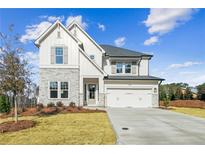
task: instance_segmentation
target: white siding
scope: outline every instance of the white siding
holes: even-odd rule
[[[102,69],[102,53],[100,49],[84,34],[79,28],[74,26],[71,30],[71,32],[73,35],[76,27],[76,36],[83,44],[84,49],[87,54],[89,55],[93,55],[95,56],[95,60],[94,60],[98,66],[100,66]]]
[[[140,76],[144,76],[149,75],[149,60],[147,59],[142,59],[140,63],[139,70],[139,74]]]
[[[99,78],[99,92],[102,92],[103,90],[103,79],[104,75],[88,60],[85,56],[86,55],[83,55],[80,51],[80,81],[81,79],[80,84],[80,91],[82,94],[83,90],[83,78]]]
[[[104,65],[103,68],[104,66],[104,71],[108,74],[110,75],[111,73],[111,64],[109,60],[110,59],[105,59],[103,65]]]
[[[48,35],[41,43],[39,48],[40,56],[40,67],[45,68],[54,67],[58,68],[62,67],[64,68],[71,67],[78,67],[78,45],[76,41],[63,29],[60,26],[60,29],[57,28]],[[68,64],[56,65],[57,64],[51,64],[51,47],[53,46],[67,46],[68,48]],[[60,33],[61,37],[59,38],[57,38],[57,31],[60,30]]]

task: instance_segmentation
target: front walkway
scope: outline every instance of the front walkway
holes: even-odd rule
[[[159,145],[166,144],[205,144],[205,120],[200,118],[194,117],[187,115],[164,110],[160,109],[148,108],[144,109],[130,108],[108,108],[107,111],[112,124],[115,130],[118,139],[117,143],[120,144],[161,144]]]

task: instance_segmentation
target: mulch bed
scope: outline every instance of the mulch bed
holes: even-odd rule
[[[195,100],[174,100],[176,101],[171,101],[170,104],[170,106],[177,107],[181,107],[196,108],[200,108],[205,109],[205,101]],[[163,101],[160,101],[160,107],[164,106],[163,103]]]
[[[35,126],[35,122],[31,120],[21,120],[16,123],[13,121],[5,122],[0,124],[0,133],[11,132],[13,132],[25,129],[30,128]]]
[[[39,110],[36,108],[28,108],[24,110],[26,111],[22,112],[21,112],[17,115],[22,116],[36,116],[34,115],[41,116],[52,115],[60,113],[64,114],[69,113],[92,113],[107,112],[103,110],[93,109],[88,109],[81,107],[77,107],[65,106],[63,107],[45,107],[40,110]],[[14,116],[13,112],[12,112],[8,114],[2,114],[0,117],[1,118],[7,118],[13,116]]]
[[[61,113],[94,113],[98,112],[96,113],[103,112],[107,112],[103,110],[93,109],[88,109],[80,107],[66,107],[65,109],[60,112]]]
[[[21,116],[31,116],[36,115],[40,112],[36,109],[38,108],[29,108],[25,109],[25,111],[20,113]]]

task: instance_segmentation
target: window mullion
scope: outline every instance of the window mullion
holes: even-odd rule
[[[123,74],[125,74],[125,63],[123,63]]]

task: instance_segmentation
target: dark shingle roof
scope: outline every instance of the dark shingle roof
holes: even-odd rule
[[[161,80],[162,81],[166,79],[164,79],[152,76],[115,76],[111,75],[113,76],[107,76],[103,79],[108,80]]]
[[[135,51],[123,48],[117,47],[110,45],[99,45],[105,50],[106,54],[107,55],[111,57],[139,57],[143,56],[152,57],[152,55],[147,54],[140,52]]]

